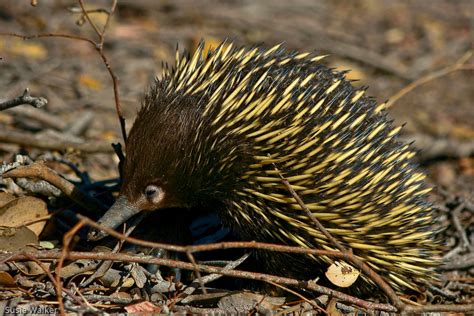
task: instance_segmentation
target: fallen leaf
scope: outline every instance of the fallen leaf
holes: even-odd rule
[[[0,226],[11,227],[18,227],[31,222],[37,219],[48,215],[48,210],[46,204],[43,200],[33,197],[26,196],[20,197],[16,197],[10,194],[1,192],[0,195]],[[42,231],[46,224],[46,220],[27,225],[29,226],[26,226],[38,236]]]
[[[0,40],[0,50],[4,51],[13,55],[22,56],[33,59],[41,60],[46,58],[48,54],[47,50],[41,43],[25,41],[25,40],[17,38],[12,38],[14,39]]]
[[[210,36],[204,38],[205,41],[202,53],[202,56],[206,56],[210,50],[213,50],[217,48],[222,42],[223,41],[219,38],[218,38]],[[195,37],[194,39],[193,37],[191,51],[195,52],[202,38]],[[223,48],[225,49],[230,44],[225,44]]]
[[[96,79],[91,76],[86,74],[82,74],[79,78],[79,83],[84,86],[90,89],[94,90],[98,90],[102,89],[102,83]]]
[[[363,81],[367,76],[363,69],[356,64],[345,60],[340,59],[336,59],[331,63],[330,67],[334,67],[339,71],[344,71],[351,70],[345,74],[345,76],[347,80],[354,80]],[[355,81],[355,85],[359,84]]]
[[[7,251],[12,251],[31,250],[32,246],[38,244],[38,239],[35,233],[31,231],[31,230],[24,226],[19,228],[0,226],[0,250]]]
[[[326,272],[326,276],[331,282],[337,286],[342,287],[348,287],[352,285],[357,279],[359,275],[359,271],[358,271],[353,267],[346,263],[342,261],[340,262],[336,262],[331,265]]]
[[[336,305],[337,301],[335,299],[331,299],[326,309],[327,315],[332,316],[342,316],[343,314],[337,309]]]
[[[285,303],[285,298],[279,297],[267,297],[259,294],[244,292],[242,293],[231,294],[221,298],[218,303],[218,307],[224,310],[228,311],[232,313],[248,313],[249,310],[256,308],[258,312],[262,312],[264,314],[271,314],[277,307]]]
[[[48,241],[40,241],[39,244],[40,247],[44,249],[54,249],[55,247],[55,246],[52,242]]]
[[[130,305],[125,307],[125,309],[128,313],[147,312],[160,312],[161,308],[158,306],[148,301],[144,301],[139,303]]]
[[[4,271],[0,271],[0,287],[16,287],[17,285],[13,277],[8,273]]]
[[[45,272],[41,267],[40,265],[33,261],[28,261],[24,263],[24,268],[27,270],[23,271],[28,274],[33,276],[36,275],[43,275],[46,273]],[[45,268],[49,269],[49,268],[51,264],[50,262],[44,262],[42,263]]]

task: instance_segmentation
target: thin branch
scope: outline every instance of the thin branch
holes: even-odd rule
[[[67,256],[70,251],[69,246],[70,248],[70,244],[74,237],[82,226],[83,225],[76,225],[63,236],[63,248],[62,248],[58,263],[55,270],[56,276],[56,284],[59,284],[57,297],[59,305],[63,304],[61,290],[62,292],[61,279],[61,271],[65,260],[66,260]],[[61,316],[65,315],[64,310],[61,310]]]
[[[98,230],[104,231],[109,235],[139,246],[151,248],[158,248],[170,251],[173,251],[185,253],[189,251],[193,253],[197,252],[218,250],[239,248],[258,249],[290,253],[309,254],[334,257],[348,260],[352,255],[348,254],[344,254],[338,251],[322,250],[293,246],[289,246],[251,241],[245,242],[225,242],[201,245],[184,246],[153,242],[125,236],[117,231],[101,225],[90,219],[78,213],[77,217],[86,224]]]
[[[55,186],[71,199],[88,210],[91,211],[104,209],[100,202],[85,194],[68,181],[60,176],[57,172],[48,167],[42,162],[37,162],[30,165],[17,167],[2,174],[2,178],[35,178],[43,180]]]
[[[283,176],[275,166],[275,170],[276,169],[283,183],[287,188],[290,193],[307,215],[315,224],[318,228],[326,237],[333,244],[344,254],[348,256],[348,259],[350,254],[350,261],[363,271],[374,283],[378,285],[381,290],[388,296],[394,305],[398,308],[403,311],[406,306],[400,299],[396,293],[384,279],[372,269],[364,262],[353,255],[352,249],[347,249],[341,244],[332,236],[312,213],[292,187],[286,178],[283,177]]]
[[[61,282],[54,278],[54,277],[51,273],[48,268],[47,268],[34,256],[29,254],[25,254],[28,259],[33,261],[37,264],[38,264],[40,268],[44,271],[49,278],[53,284],[55,288],[56,294],[58,298],[58,303],[61,315],[65,315],[64,302],[63,304],[62,296],[61,291],[62,293],[62,287]]]
[[[99,37],[99,38],[102,43],[102,37],[101,32],[96,25],[92,20],[89,15],[87,10],[85,8],[84,4],[82,0],[78,0],[78,2],[82,10],[83,15],[84,15],[95,32]],[[103,47],[99,48],[102,49],[102,48]]]
[[[179,295],[175,303],[181,302],[183,304],[189,303],[191,301],[187,299],[191,297],[190,295],[198,288],[193,284],[197,284],[202,287],[202,284],[206,284],[218,279],[223,276],[219,274],[211,274],[206,276],[199,279],[197,279],[191,282],[190,286],[189,286],[181,293]],[[226,270],[230,270],[234,269],[238,266],[248,258],[250,254],[248,252],[235,261],[233,261],[225,265],[223,269]]]
[[[204,285],[201,274],[198,268],[197,269],[197,264],[194,257],[190,251],[186,251],[186,254],[189,260],[193,265],[195,267],[194,271],[196,275],[198,282],[204,294],[207,294],[207,291]]]
[[[14,37],[21,38],[25,40],[43,38],[63,38],[67,39],[83,41],[91,44],[98,53],[101,58],[103,63],[107,69],[112,80],[113,86],[114,97],[117,115],[120,123],[122,135],[124,142],[126,139],[126,126],[125,119],[122,113],[120,100],[119,95],[118,82],[118,78],[110,65],[107,57],[103,51],[103,41],[98,43],[88,38],[73,35],[69,34],[57,33],[46,33],[31,35],[27,35],[15,33],[4,32],[0,32],[0,36],[9,36]],[[114,6],[115,11],[116,2],[115,0],[113,4]],[[105,35],[105,29],[104,32]]]
[[[433,72],[428,74],[416,80],[403,88],[390,98],[388,102],[386,103],[385,108],[389,108],[393,106],[398,100],[411,91],[419,86],[439,78],[447,75],[453,72],[464,70],[474,70],[474,65],[465,65],[472,55],[472,51],[467,51],[455,64]]]
[[[95,280],[104,276],[109,269],[113,266],[111,261],[101,261],[98,265],[93,274],[79,284],[83,288],[87,286]],[[135,230],[137,226],[143,219],[145,215],[143,214],[138,215],[127,229],[124,234],[124,236],[129,237],[131,233]],[[113,253],[118,253],[121,249],[123,244],[123,240],[119,240],[112,250]],[[81,224],[81,228],[84,222],[79,222],[77,225]]]
[[[212,273],[217,273],[225,276],[262,281],[269,281],[281,284],[303,288],[332,296],[346,302],[349,302],[366,309],[392,312],[396,312],[397,308],[391,305],[387,304],[374,303],[334,290],[321,286],[313,281],[306,281],[260,273],[251,272],[239,270],[226,270],[223,268],[198,264],[197,267],[201,272]],[[100,252],[78,252],[72,251],[65,254],[55,251],[38,251],[26,253],[39,259],[60,259],[60,258],[72,260],[84,259],[103,260],[109,260],[125,262],[133,262],[145,264],[154,264],[174,268],[178,268],[192,271],[196,267],[191,263],[168,259],[158,258],[152,256],[130,255],[121,253],[117,254]],[[0,254],[0,262],[27,260],[27,256],[22,252],[17,253],[4,253]]]
[[[117,7],[118,0],[113,0],[113,2],[109,11],[109,13],[104,25],[102,33],[101,42],[103,47],[103,43],[105,38],[105,34],[108,29],[108,27],[110,23],[111,18],[114,14]]]
[[[28,104],[36,108],[40,108],[48,104],[48,102],[46,98],[42,97],[32,97],[28,88],[26,88],[21,96],[19,96],[13,99],[2,102],[0,102],[0,111],[8,109],[19,105]]]
[[[84,37],[69,34],[59,33],[44,33],[31,35],[27,35],[15,33],[4,32],[0,32],[0,36],[7,36],[20,38],[26,40],[44,38],[62,38],[66,39],[77,40],[87,42],[95,47],[97,45],[94,41]]]
[[[289,293],[297,297],[298,297],[312,306],[314,309],[324,313],[325,314],[327,314],[327,312],[313,301],[310,300],[299,293],[288,288],[277,283],[270,281],[266,281],[267,283],[279,288],[280,288]]]

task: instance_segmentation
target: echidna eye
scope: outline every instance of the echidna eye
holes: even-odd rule
[[[163,196],[163,193],[162,188],[156,185],[148,185],[145,189],[144,193],[147,199],[148,200],[153,203],[157,203],[162,200]]]

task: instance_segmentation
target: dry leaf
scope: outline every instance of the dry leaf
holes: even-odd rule
[[[241,293],[231,294],[221,298],[218,303],[218,307],[224,310],[228,311],[232,313],[246,313],[253,308],[257,308],[257,312],[262,312],[265,314],[269,314],[276,309],[285,302],[285,298],[279,297],[266,297],[262,295],[254,293],[243,292]]]
[[[342,316],[343,314],[337,309],[336,305],[337,301],[333,298],[333,300],[332,298],[326,308],[327,315],[330,316]]]
[[[48,241],[40,241],[39,244],[40,247],[44,249],[54,249],[55,247],[55,246],[52,242]]]
[[[36,263],[37,262],[32,261],[28,261],[24,263],[24,272],[31,276],[38,275],[44,275],[45,273],[41,266]],[[48,269],[51,265],[51,263],[49,262],[43,262],[43,266]]]
[[[17,285],[13,277],[8,273],[4,271],[0,271],[0,287],[16,287]]]
[[[119,292],[115,292],[110,295],[110,297],[115,297],[119,298],[130,299],[132,298],[130,294],[126,292],[120,291]]]
[[[13,227],[19,227],[27,223],[29,223],[37,219],[48,215],[48,210],[46,204],[43,200],[34,197],[24,196],[19,198],[7,193],[0,193],[0,226]],[[42,231],[46,224],[46,220],[44,220],[26,226],[38,236]]]
[[[5,51],[14,55],[18,55],[23,56],[28,58],[41,60],[46,58],[48,54],[47,50],[41,43],[33,42],[29,42],[22,39],[16,38],[5,40],[0,39],[0,50]]]
[[[342,262],[336,262],[331,265],[328,269],[326,273],[326,277],[334,284],[340,287],[348,287],[352,285],[357,279],[359,275],[359,271],[358,271],[353,267],[346,263],[341,261]]]
[[[148,312],[160,312],[161,308],[148,301],[144,301],[136,304],[130,305],[125,307],[125,310],[129,313]]]
[[[90,89],[94,90],[98,90],[102,89],[102,83],[96,79],[91,76],[86,74],[82,74],[79,78],[79,83],[84,86]]]
[[[206,56],[210,50],[216,49],[222,42],[222,40],[218,38],[214,37],[206,37],[202,53],[203,56]],[[192,46],[190,50],[190,51],[195,52],[202,38],[195,37],[192,41]],[[225,44],[227,45],[224,45],[224,48],[228,47],[229,44]]]
[[[28,248],[32,245],[38,245],[38,240],[36,234],[31,231],[31,230],[24,226],[19,228],[11,227],[6,227],[2,226],[0,229],[0,250],[7,251],[11,251],[32,250]]]
[[[363,81],[367,76],[364,70],[358,65],[345,60],[339,59],[334,59],[332,63],[331,62],[331,67],[335,67],[338,71],[342,71],[351,70],[345,74],[346,79],[350,80],[354,80]],[[353,84],[358,85],[358,81]]]

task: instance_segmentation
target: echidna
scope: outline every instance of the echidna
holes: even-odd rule
[[[425,176],[412,163],[413,151],[398,139],[400,129],[387,119],[384,107],[365,95],[365,88],[355,89],[342,73],[332,70],[319,62],[324,56],[285,51],[280,45],[270,48],[234,48],[232,44],[225,43],[204,55],[202,43],[192,57],[177,53],[175,68],[164,70],[162,78],[156,80],[147,94],[126,143],[126,158],[123,168],[123,182],[119,198],[99,223],[114,228],[138,212],[172,208],[207,209],[215,210],[225,224],[243,239],[287,244],[313,248],[335,249],[307,216],[282,183],[278,172],[286,178],[314,215],[332,235],[367,263],[399,291],[420,289],[420,285],[436,277],[433,267],[439,263],[439,246],[433,230],[434,214],[425,196],[430,190],[424,183]],[[265,252],[260,261],[268,271],[295,277],[315,276],[328,266],[329,258]],[[100,236],[91,234],[97,240]]]

